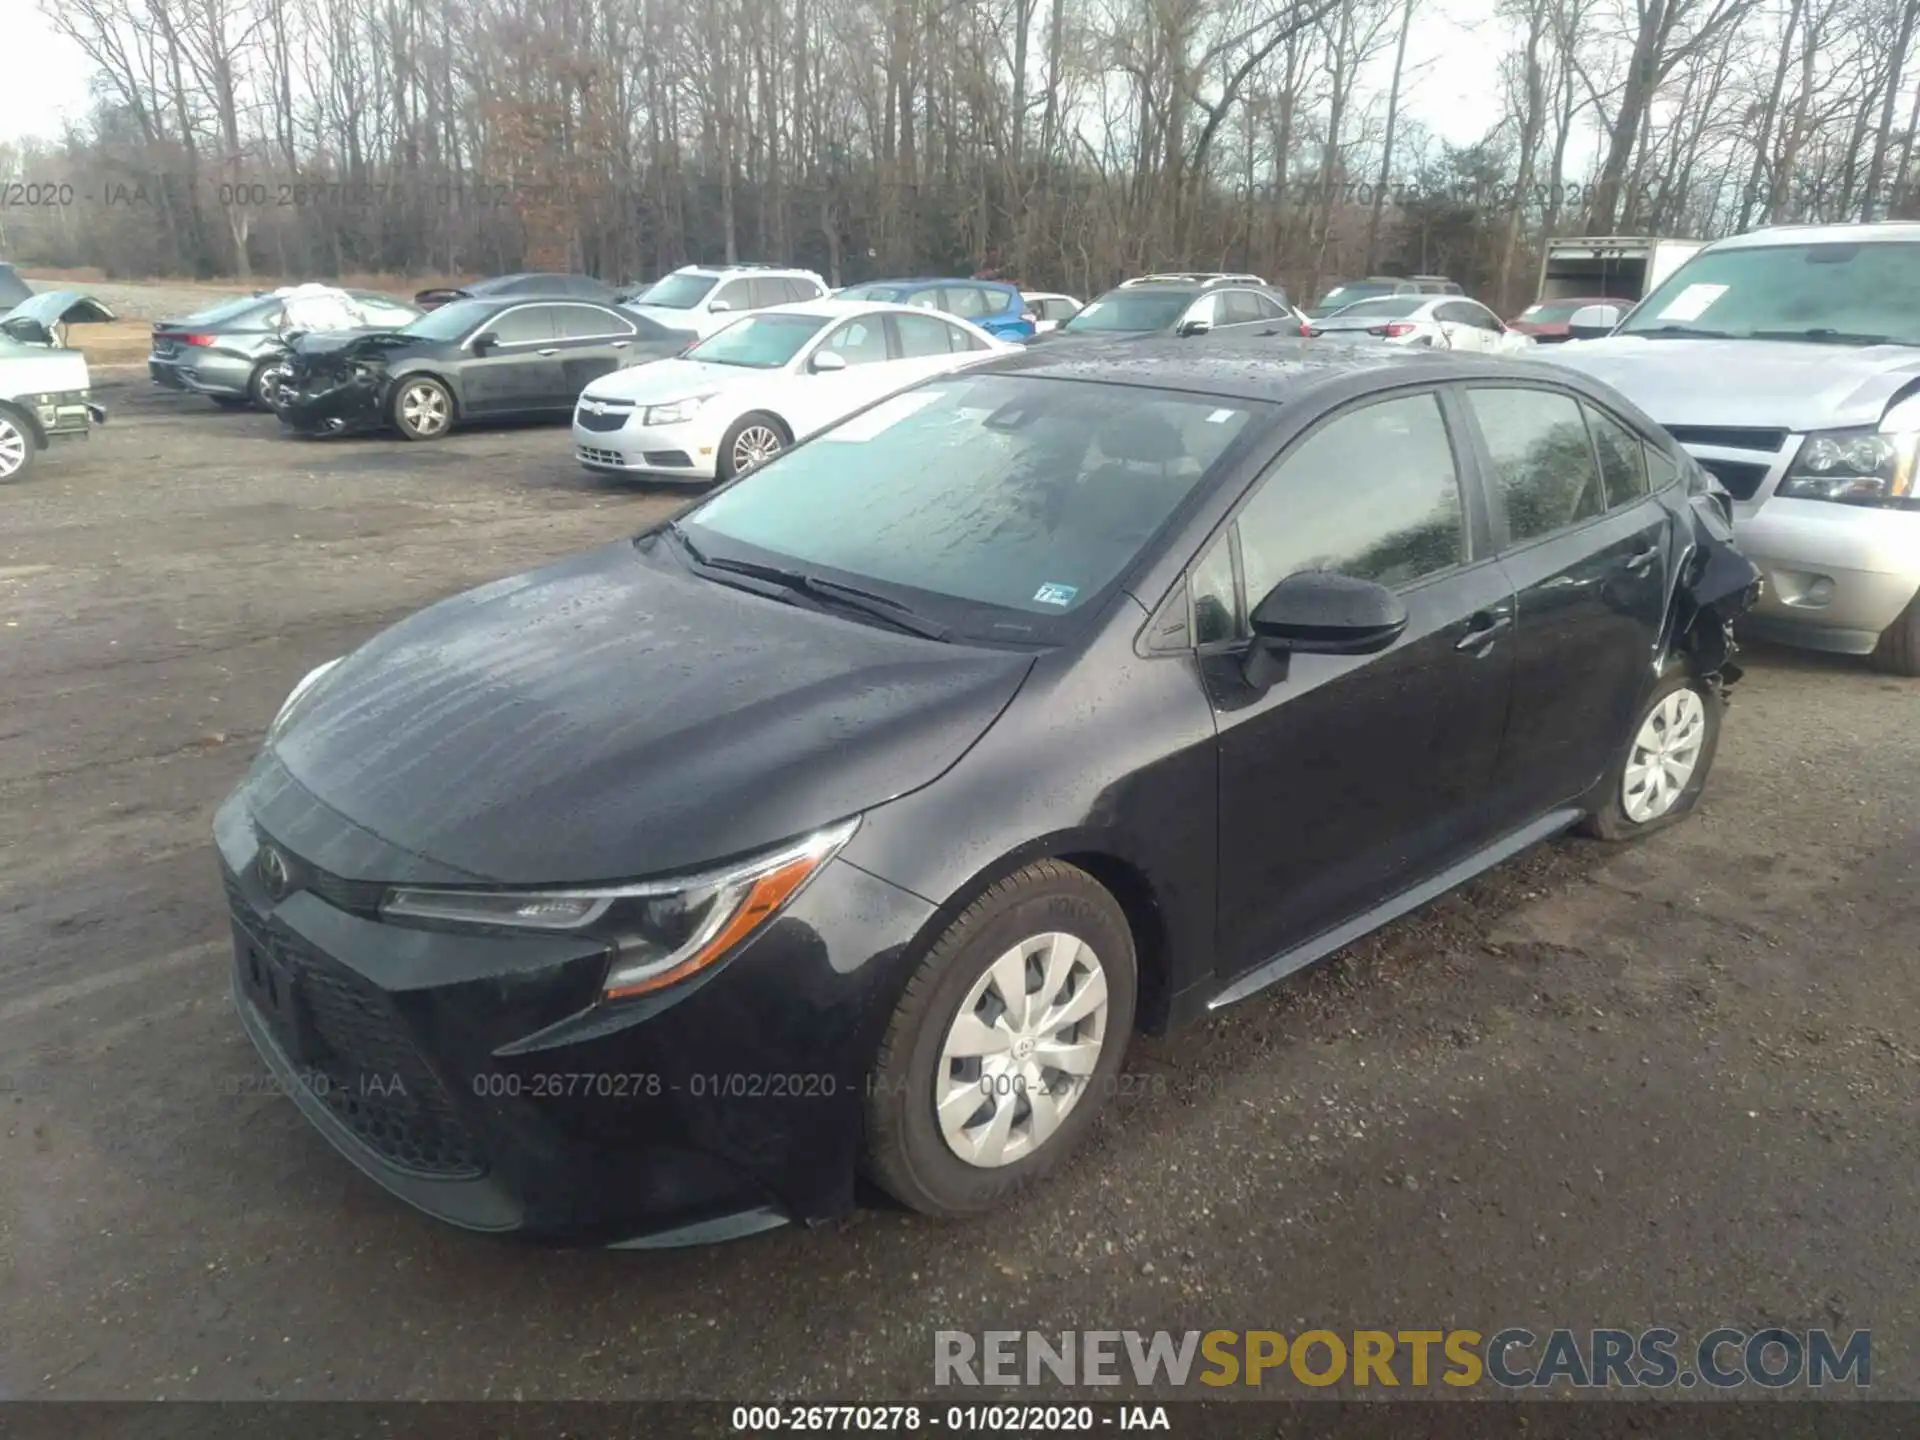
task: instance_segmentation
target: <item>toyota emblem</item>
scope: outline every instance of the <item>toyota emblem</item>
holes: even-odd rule
[[[271,845],[266,845],[260,850],[257,861],[257,869],[260,880],[269,897],[277,901],[285,897],[291,887],[291,871],[286,859],[280,851]]]

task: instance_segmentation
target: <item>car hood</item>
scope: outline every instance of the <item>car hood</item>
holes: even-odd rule
[[[1615,336],[1557,347],[1553,360],[1613,385],[1662,425],[1783,427],[1794,432],[1878,424],[1892,398],[1920,380],[1920,349],[1905,346],[1847,347],[1825,344],[1743,340],[1650,338]]]
[[[58,290],[39,293],[8,310],[2,318],[9,323],[18,320],[27,320],[48,328],[58,324],[107,323],[115,320],[114,312],[97,298],[79,291]]]
[[[373,638],[328,674],[269,756],[330,809],[436,870],[446,866],[478,879],[525,884],[629,879],[683,872],[775,844],[926,785],[958,760],[1003,710],[1032,666],[1031,655],[928,641],[723,586],[636,551],[645,541],[618,543],[442,601]]]
[[[390,328],[364,327],[350,330],[304,332],[288,336],[286,343],[295,354],[312,360],[350,358],[362,360],[382,360],[433,348],[438,342],[408,335]]]
[[[674,357],[639,366],[628,366],[594,379],[581,398],[599,398],[653,404],[670,402],[700,393],[729,389],[755,379],[763,379],[780,371],[714,364]]]

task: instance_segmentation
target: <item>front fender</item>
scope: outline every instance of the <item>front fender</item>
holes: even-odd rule
[[[1689,552],[1682,562],[1672,608],[1674,619],[1668,656],[1684,655],[1699,675],[1714,678],[1722,690],[1739,678],[1739,668],[1731,663],[1737,650],[1732,631],[1733,621],[1758,601],[1763,583],[1760,570],[1734,545],[1731,527],[1722,510],[1709,493],[1690,496],[1682,516],[1691,530]]]

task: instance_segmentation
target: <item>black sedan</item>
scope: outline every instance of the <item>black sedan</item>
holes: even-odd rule
[[[1275,287],[1223,277],[1196,276],[1189,278],[1145,278],[1128,282],[1096,298],[1055,329],[1036,336],[1031,343],[1053,345],[1092,341],[1135,340],[1155,336],[1246,335],[1282,328],[1299,335],[1305,319],[1294,311],[1284,292]]]
[[[392,428],[410,440],[433,440],[468,421],[534,418],[569,419],[580,393],[591,381],[618,368],[679,353],[695,338],[619,308],[584,301],[467,299],[449,303],[396,330],[307,335],[293,342],[276,408],[284,424],[299,434],[324,434]]]
[[[685,1244],[843,1212],[861,1173],[927,1215],[977,1214],[1059,1165],[1115,1088],[1131,1034],[1185,1024],[1257,991],[1535,842],[1579,824],[1610,841],[1656,832],[1694,807],[1715,757],[1735,616],[1750,601],[1757,573],[1732,547],[1724,501],[1663,431],[1606,386],[1519,362],[1269,340],[1024,353],[930,381],[860,412],[641,535],[439,602],[301,681],[214,827],[233,925],[237,1012],[268,1066],[321,1132],[367,1174],[425,1211],[469,1228],[618,1244]]]

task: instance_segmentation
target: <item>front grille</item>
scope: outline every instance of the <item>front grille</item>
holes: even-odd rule
[[[1767,475],[1769,467],[1763,464],[1743,462],[1708,457],[1694,456],[1698,464],[1717,479],[1734,499],[1745,500],[1752,498]]]
[[[584,429],[596,432],[609,432],[621,430],[627,423],[633,412],[629,409],[616,410],[606,414],[597,414],[584,408],[577,410],[575,418],[577,424]]]
[[[690,468],[693,462],[687,452],[676,450],[645,452],[644,457],[646,463],[651,466],[678,468]]]
[[[628,469],[625,457],[619,452],[583,446],[577,448],[577,456],[582,462]]]
[[[1783,429],[1724,427],[1667,426],[1669,433],[1684,446],[1702,446],[1753,451],[1776,454],[1784,444],[1789,432]]]
[[[419,1175],[445,1179],[476,1178],[486,1171],[477,1143],[460,1118],[447,1091],[410,1040],[389,998],[364,978],[325,954],[260,921],[244,899],[238,877],[221,867],[242,954],[239,959],[245,982],[256,991],[272,984],[260,961],[269,958],[295,994],[291,997],[309,1022],[314,1051],[304,1068],[303,1083],[362,1143],[396,1168]]]

